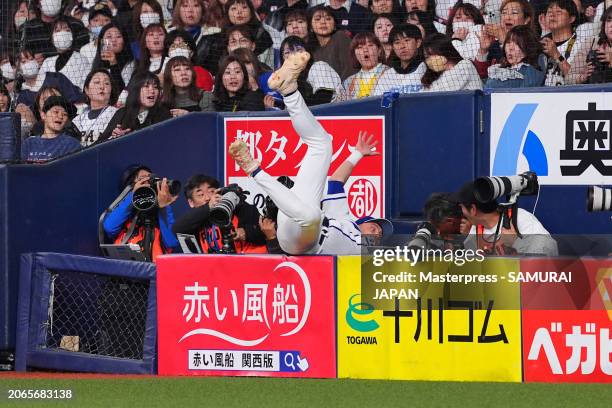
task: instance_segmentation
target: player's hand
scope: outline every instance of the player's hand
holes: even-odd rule
[[[245,228],[237,228],[232,231],[232,237],[234,241],[245,241],[246,239],[246,231],[243,229]]]
[[[172,196],[169,189],[167,178],[163,178],[162,181],[157,183],[157,199],[159,208],[163,208],[171,204],[177,200],[178,196]]]
[[[276,238],[276,224],[273,220],[268,218],[260,217],[259,224],[259,226],[265,237],[268,241]]]
[[[376,145],[378,144],[378,140],[373,140],[375,135],[370,135],[366,140],[367,132],[365,131],[360,131],[358,137],[357,143],[355,149],[359,152],[364,156],[380,155],[380,152],[376,151]]]

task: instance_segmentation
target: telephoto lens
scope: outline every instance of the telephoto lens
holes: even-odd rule
[[[502,176],[486,177],[477,178],[474,182],[474,194],[477,200],[482,203],[486,203],[494,201],[503,196],[516,194],[527,195],[534,195],[538,193],[539,185],[536,173],[532,172],[526,172],[519,175],[506,177]]]
[[[419,249],[417,248],[428,249],[431,245],[432,237],[437,234],[436,228],[432,224],[428,222],[424,222],[419,225],[413,239],[408,242],[407,247],[410,249]]]
[[[612,190],[595,186],[589,186],[587,194],[587,209],[589,212],[612,211]]]
[[[233,215],[236,207],[240,202],[240,198],[234,191],[229,191],[223,195],[221,199],[215,206],[211,208],[209,216],[210,221],[214,224],[220,227],[227,227],[231,225]]]

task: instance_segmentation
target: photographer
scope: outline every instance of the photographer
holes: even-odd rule
[[[226,253],[228,249],[234,253],[267,253],[266,238],[259,226],[259,213],[256,207],[245,202],[241,191],[229,187],[225,190],[236,192],[238,196],[242,196],[235,208],[231,218],[231,227],[227,232],[231,234],[232,248],[224,248],[222,228],[212,223],[210,217],[211,209],[216,207],[223,199],[222,193],[224,189],[220,189],[219,182],[215,178],[197,173],[189,179],[184,189],[185,196],[191,209],[177,219],[172,229],[174,233],[191,234],[197,237],[204,253]],[[230,238],[226,234],[226,239]]]
[[[122,193],[118,198],[100,218],[105,236],[116,244],[123,244],[134,243],[139,245],[147,260],[154,262],[157,256],[161,254],[174,252],[179,249],[179,244],[171,229],[174,222],[174,216],[170,206],[178,197],[178,192],[172,196],[168,180],[164,178],[151,185],[152,170],[143,165],[135,165],[127,168],[122,177]],[[149,187],[156,190],[155,200],[157,204],[147,211],[141,211],[135,208],[133,201],[134,194],[138,189]],[[101,244],[104,239],[101,235]]]
[[[461,232],[468,235],[464,243],[465,249],[481,249],[488,253],[500,255],[525,254],[535,254],[551,256],[558,255],[557,244],[547,231],[533,214],[521,208],[517,208],[516,214],[509,214],[517,221],[510,223],[509,228],[503,225],[502,212],[496,200],[483,203],[477,200],[474,182],[470,181],[462,186],[460,190],[451,196],[454,201],[460,205],[464,217],[469,223],[462,222]]]
[[[442,192],[431,194],[424,206],[423,212],[426,219],[435,229],[438,236],[447,243],[455,241],[456,237],[461,234],[462,224],[468,223],[463,217],[461,208],[453,199],[451,193]]]

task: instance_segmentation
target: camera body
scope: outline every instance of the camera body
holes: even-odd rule
[[[587,55],[586,60],[586,62],[592,64],[594,68],[594,71],[604,71],[608,68],[608,64],[599,60],[597,50],[591,49]]]
[[[141,212],[146,212],[151,210],[157,206],[157,185],[162,182],[163,178],[151,173],[149,180],[149,185],[141,187],[133,192],[132,204],[135,209]],[[181,185],[180,181],[168,179],[167,181],[170,194],[174,196],[178,195],[181,190]]]
[[[278,208],[269,196],[266,196],[264,204],[263,213],[264,218],[270,219],[276,222],[278,213]],[[284,175],[278,177],[277,180],[279,182],[289,189],[291,189],[294,185],[294,183],[289,176]]]
[[[231,227],[234,213],[238,205],[246,199],[246,197],[249,193],[245,191],[237,184],[231,184],[219,190],[219,193],[222,197],[220,201],[212,208],[211,206],[209,218],[212,224],[216,225],[222,228],[226,228]]]
[[[436,228],[429,222],[423,222],[418,226],[413,238],[408,242],[407,247],[410,249],[427,249],[431,247],[432,239],[437,233]]]

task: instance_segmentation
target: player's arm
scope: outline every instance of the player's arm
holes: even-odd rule
[[[360,131],[355,149],[351,154],[335,171],[330,178],[330,181],[338,181],[344,185],[350,176],[354,168],[361,159],[366,156],[371,156],[380,154],[375,147],[378,143],[378,141],[373,141],[374,136],[370,135],[366,140],[367,133],[364,131]]]

